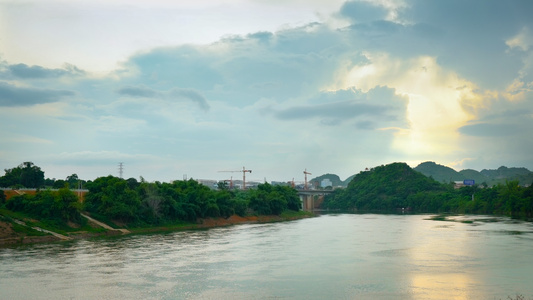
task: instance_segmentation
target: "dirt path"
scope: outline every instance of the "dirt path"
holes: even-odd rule
[[[86,218],[90,221],[98,225],[99,226],[104,228],[108,230],[119,231],[120,231],[124,234],[129,234],[130,232],[129,230],[125,229],[116,229],[111,227],[106,224],[92,218],[87,215],[83,214],[80,215]]]
[[[30,227],[33,229],[38,231],[47,233],[52,235],[62,240],[71,240],[71,238],[61,234],[54,232],[38,227],[33,227],[28,225],[24,222],[19,220],[14,219],[12,220],[18,224],[25,226]]]

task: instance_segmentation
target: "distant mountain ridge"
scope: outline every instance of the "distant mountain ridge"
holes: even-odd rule
[[[475,180],[476,184],[484,184],[491,186],[513,180],[518,180],[520,185],[529,185],[533,183],[533,173],[526,168],[509,167],[502,166],[495,170],[490,170],[484,169],[480,172],[470,169],[462,170],[458,172],[449,167],[438,164],[434,162],[428,161],[420,164],[413,169],[442,183],[447,183],[455,181],[461,181],[467,179],[471,179]]]
[[[478,171],[471,169],[465,169],[460,171],[456,171],[451,168],[431,161],[427,161],[420,164],[412,169],[432,178],[441,183],[446,183],[474,179],[475,183],[480,185],[485,183],[489,187],[500,183],[503,184],[507,181],[518,180],[520,185],[524,186],[533,184],[533,173],[526,168],[522,167],[509,167],[502,166],[495,170],[485,169]],[[357,174],[355,174],[342,181],[338,175],[329,173],[313,178],[308,182],[314,186],[320,186],[323,179],[329,179],[332,183],[333,187],[347,187]]]

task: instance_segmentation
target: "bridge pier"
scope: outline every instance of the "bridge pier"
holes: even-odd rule
[[[305,211],[314,212],[314,210],[320,208],[320,206],[324,200],[325,193],[326,194],[328,194],[332,192],[330,191],[304,190],[306,191],[300,191],[298,192],[302,206],[302,210]]]

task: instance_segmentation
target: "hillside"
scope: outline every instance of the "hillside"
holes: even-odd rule
[[[430,161],[419,164],[414,170],[417,171],[442,183],[447,183],[460,180],[464,180],[463,175],[451,168],[438,164],[434,162],[429,162]]]
[[[408,207],[407,200],[409,196],[422,192],[442,191],[446,188],[442,184],[412,169],[406,163],[393,163],[388,165],[376,167],[368,171],[361,172],[355,176],[346,189],[342,190],[336,190],[332,196],[326,198],[323,206],[328,208],[337,209],[378,210],[394,210]]]
[[[491,186],[499,184],[505,184],[506,181],[518,180],[520,185],[530,185],[533,181],[533,173],[526,168],[518,168],[514,167],[510,168],[503,166],[495,170],[490,170],[484,169],[480,172],[470,169],[462,170],[458,172],[451,168],[428,161],[420,164],[413,169],[442,183],[447,183],[455,181],[462,181],[466,179],[474,179],[476,183],[481,185],[484,184]]]
[[[314,178],[309,181],[313,186],[320,186],[321,182],[325,179],[329,179],[332,183],[333,188],[334,187],[347,187],[348,185],[356,175],[355,174],[347,178],[346,180],[342,181],[338,175],[334,174],[329,174],[329,173]]]
[[[338,175],[328,173],[314,178],[309,181],[309,182],[312,186],[316,186],[320,187],[321,183],[324,179],[329,179],[331,182],[333,187],[341,186],[345,186],[343,184],[343,182],[339,177]]]

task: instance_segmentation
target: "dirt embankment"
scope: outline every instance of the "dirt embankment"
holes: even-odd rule
[[[0,245],[25,244],[31,243],[46,242],[58,241],[60,239],[52,235],[36,236],[27,236],[19,234],[14,230],[12,224],[4,221],[0,221]]]

